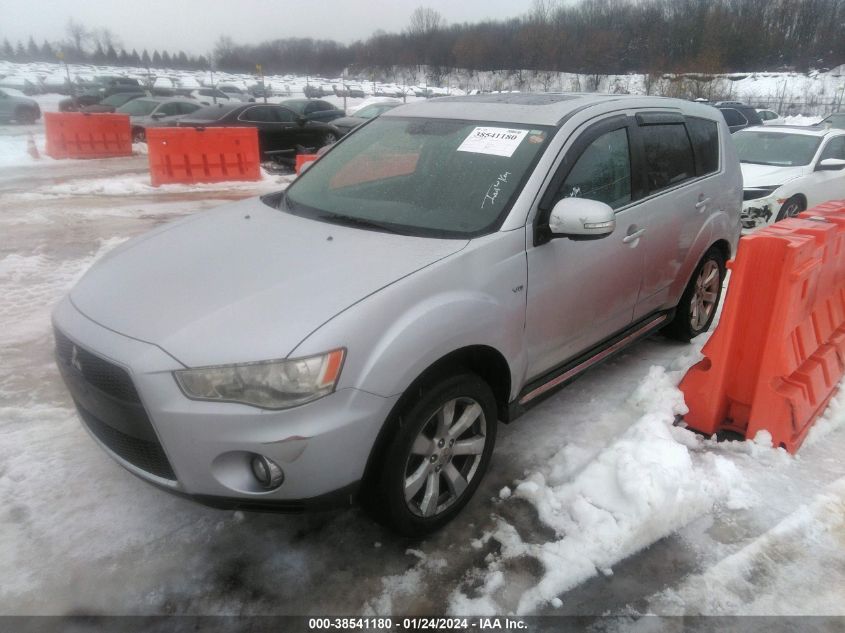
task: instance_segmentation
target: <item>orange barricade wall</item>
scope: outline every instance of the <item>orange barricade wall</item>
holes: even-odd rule
[[[845,200],[821,205],[741,239],[735,261],[730,264],[731,278],[720,323],[702,350],[706,358],[690,368],[680,385],[690,411],[684,420],[690,428],[709,434],[724,430],[735,431],[750,439],[763,429],[771,433],[774,444],[795,453],[817,417],[823,411],[845,373]]]
[[[146,132],[152,186],[174,183],[186,184],[238,180],[261,180],[257,129],[244,127],[196,128],[148,128]]]
[[[295,161],[295,173],[300,175],[302,167],[305,163],[312,162],[318,158],[318,154],[297,154]]]
[[[132,155],[132,147],[129,116],[124,114],[102,113],[74,113],[44,112],[46,139],[46,153],[53,158],[97,158],[127,156]]]

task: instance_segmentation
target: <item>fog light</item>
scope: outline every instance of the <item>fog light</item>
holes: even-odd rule
[[[283,483],[284,479],[284,474],[280,466],[267,457],[260,455],[254,455],[251,460],[251,467],[253,474],[259,483],[263,488],[268,490],[275,489]]]

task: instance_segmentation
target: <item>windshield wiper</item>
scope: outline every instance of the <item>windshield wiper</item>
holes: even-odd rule
[[[366,229],[372,229],[392,233],[401,233],[390,224],[382,223],[377,221],[336,214],[324,214],[316,215],[316,219],[336,224]]]

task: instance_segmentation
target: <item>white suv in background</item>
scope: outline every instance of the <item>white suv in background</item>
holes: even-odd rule
[[[744,229],[751,229],[794,216],[806,209],[830,200],[845,198],[845,130],[831,129],[820,126],[771,126],[748,128],[733,135],[740,161],[744,183],[742,221]]]

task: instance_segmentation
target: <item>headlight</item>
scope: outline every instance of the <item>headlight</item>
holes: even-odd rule
[[[345,354],[344,348],[322,354],[303,358],[208,367],[175,371],[174,375],[185,395],[191,399],[242,403],[268,409],[283,409],[298,406],[320,398],[333,392],[341,371]]]

